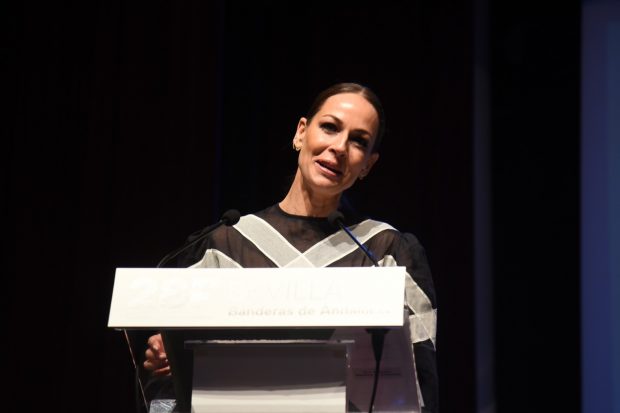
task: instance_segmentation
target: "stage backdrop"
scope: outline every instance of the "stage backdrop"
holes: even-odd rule
[[[565,2],[561,8],[539,2],[534,7],[521,1],[452,0],[395,2],[319,1],[300,3],[273,1],[109,1],[101,2],[4,2],[7,38],[4,98],[2,169],[3,213],[7,216],[2,308],[4,372],[11,384],[0,405],[4,411],[51,411],[134,412],[133,366],[121,334],[106,328],[115,267],[151,267],[194,231],[214,222],[229,207],[248,213],[281,200],[296,166],[290,139],[316,92],[338,81],[367,83],[382,98],[387,114],[387,136],[374,172],[348,195],[359,210],[417,235],[426,248],[435,281],[439,306],[438,353],[441,412],[574,411],[579,404],[579,78],[580,0]]]
[[[9,299],[4,302],[7,366],[16,398],[9,399],[10,411],[52,405],[67,411],[133,412],[132,366],[122,335],[106,328],[115,267],[154,266],[164,254],[180,245],[188,234],[215,221],[229,207],[248,213],[279,201],[295,168],[295,154],[290,145],[296,125],[318,91],[339,81],[368,83],[382,98],[387,114],[388,131],[377,168],[350,196],[360,210],[417,235],[426,248],[439,295],[440,323],[438,342],[442,400],[444,411],[474,410],[473,306],[471,158],[471,5],[467,2],[401,2],[374,7],[356,2],[313,2],[301,5],[284,2],[215,1],[151,2],[105,1],[13,5],[9,29],[11,41],[8,90],[12,99],[7,119],[8,149],[3,153],[8,204],[9,274],[5,279]]]

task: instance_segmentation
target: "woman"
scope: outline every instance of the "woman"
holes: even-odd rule
[[[379,157],[378,150],[385,127],[383,109],[376,95],[366,87],[352,83],[343,83],[332,86],[318,95],[306,117],[300,118],[292,144],[294,150],[298,152],[298,167],[292,184],[286,196],[281,202],[255,214],[245,216],[233,227],[221,227],[188,255],[182,264],[197,267],[220,267],[349,266],[369,266],[374,264],[361,249],[352,247],[345,256],[326,247],[321,251],[319,242],[338,232],[327,220],[328,214],[340,208],[342,193],[369,173]],[[409,309],[413,344],[420,389],[426,411],[437,411],[437,381],[435,355],[436,310],[433,283],[423,248],[412,234],[400,233],[386,224],[364,219],[348,211],[345,215],[345,224],[352,228],[362,223],[372,229],[366,239],[362,240],[383,266],[405,266],[409,276],[406,283],[406,305]],[[144,367],[155,375],[167,375],[170,371],[160,335],[150,337]],[[304,254],[314,246],[312,254]]]

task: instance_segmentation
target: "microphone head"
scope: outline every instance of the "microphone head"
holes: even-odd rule
[[[239,211],[234,209],[230,209],[225,212],[224,213],[221,218],[221,220],[226,226],[230,226],[234,225],[239,221],[240,217],[241,216]]]
[[[344,216],[340,211],[336,210],[329,214],[327,218],[329,223],[333,226],[337,227],[341,226],[344,219]]]

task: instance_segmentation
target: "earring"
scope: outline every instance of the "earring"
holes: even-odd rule
[[[298,147],[295,143],[294,141],[292,144],[293,149],[298,152],[300,151],[301,147],[301,146]]]

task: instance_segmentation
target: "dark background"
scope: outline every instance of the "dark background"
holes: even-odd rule
[[[388,128],[380,160],[369,177],[349,194],[358,208],[401,229],[415,233],[427,249],[439,300],[438,356],[441,412],[512,411],[579,411],[579,114],[580,2],[565,2],[560,9],[543,3],[452,1],[295,3],[260,1],[100,2],[5,3],[5,60],[2,182],[6,271],[2,304],[4,372],[10,383],[6,411],[30,411],[49,405],[53,411],[133,412],[134,391],[131,360],[121,334],[106,328],[115,267],[152,267],[190,233],[213,222],[229,207],[249,213],[281,200],[296,166],[290,143],[297,123],[318,91],[338,81],[358,81],[373,88],[385,104]],[[490,305],[483,307],[492,323],[488,329],[478,328],[475,309],[483,300],[476,293],[475,251],[489,267]],[[478,379],[482,361],[475,353],[480,340],[494,343],[492,376]],[[481,189],[474,177],[474,167],[482,165],[489,186]],[[488,201],[482,219],[474,218],[481,192]],[[474,150],[482,129],[485,159]],[[480,245],[475,234],[489,232],[489,245]],[[487,89],[474,79],[474,67],[480,69]],[[491,390],[491,400],[478,396],[481,386]],[[486,110],[473,103],[482,95]]]

